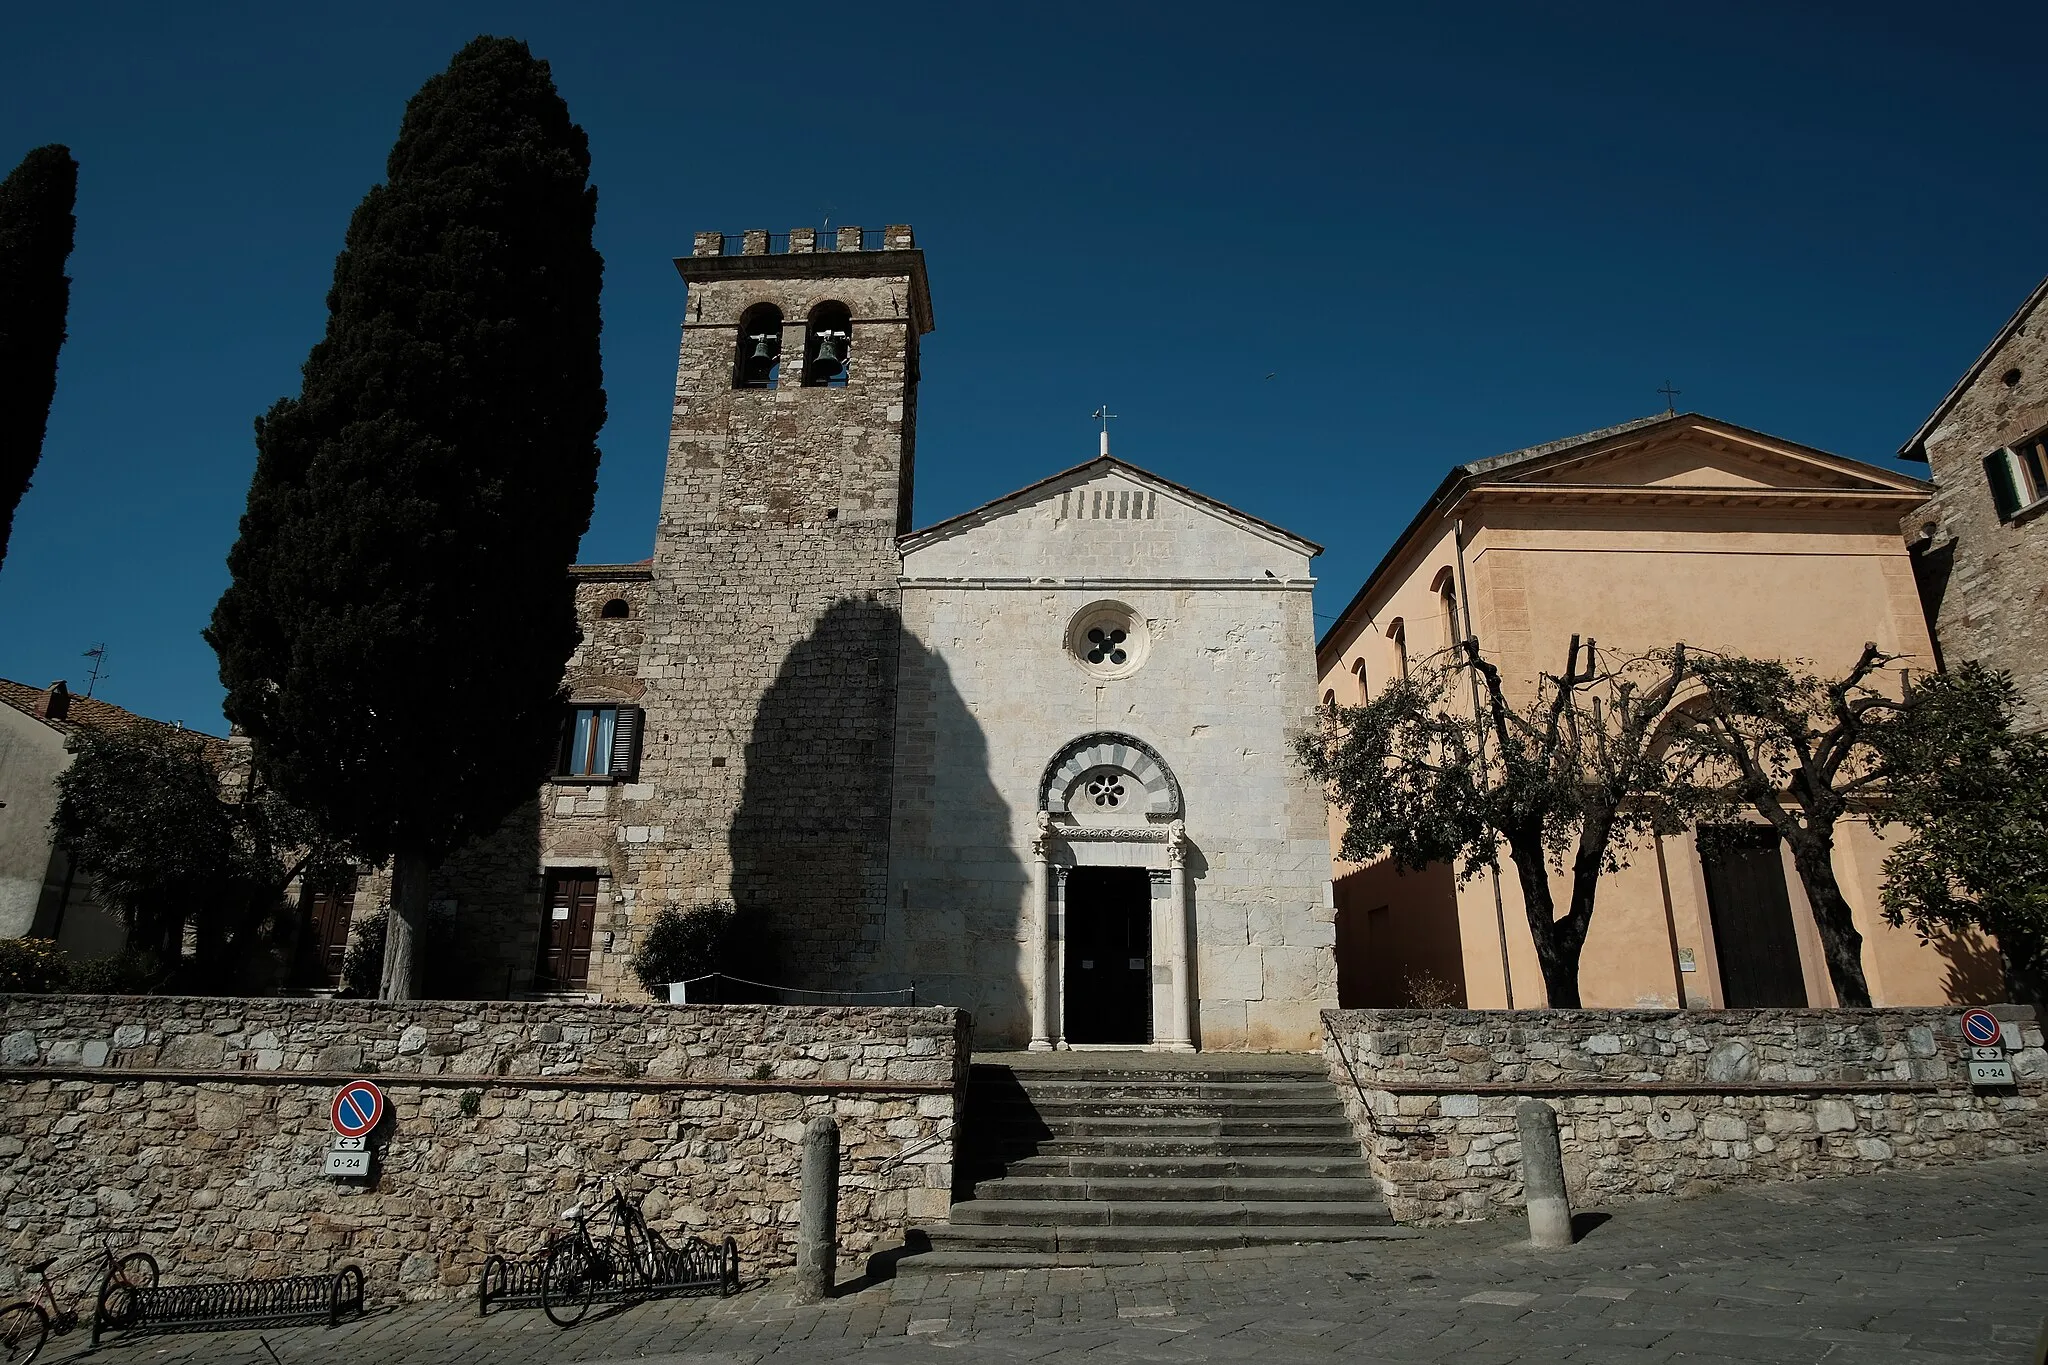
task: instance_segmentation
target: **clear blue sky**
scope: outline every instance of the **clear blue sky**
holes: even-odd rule
[[[81,682],[90,645],[109,645],[107,700],[220,731],[215,661],[198,635],[220,590],[253,459],[250,420],[297,384],[350,211],[381,171],[406,98],[477,32],[519,35],[544,57],[594,149],[610,419],[587,561],[637,560],[651,549],[683,292],[670,264],[695,230],[910,221],[927,251],[938,326],[925,351],[915,520],[931,523],[1093,455],[1092,408],[1110,401],[1118,454],[1324,543],[1318,611],[1337,610],[1450,464],[1650,413],[1668,377],[1682,406],[1884,464],[2048,266],[2048,105],[2041,79],[2048,7],[1895,5],[1249,6],[474,4],[328,6],[10,6],[0,21],[0,164],[45,141],[69,143],[82,164],[71,323],[45,455],[0,578],[0,677]]]

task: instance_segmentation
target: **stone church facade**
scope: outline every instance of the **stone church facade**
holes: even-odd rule
[[[464,945],[465,979],[441,984],[446,993],[641,997],[628,965],[641,930],[660,910],[730,899],[773,925],[781,984],[826,992],[900,990],[973,1012],[978,1046],[1314,1049],[1320,1009],[1336,1004],[1329,852],[1322,799],[1291,762],[1288,737],[1314,713],[1313,544],[1106,456],[913,535],[910,528],[920,340],[934,327],[923,257],[908,226],[879,231],[701,234],[677,267],[688,286],[665,487],[651,560],[574,569],[584,641],[571,662],[561,762],[533,808],[441,870],[435,901]]]

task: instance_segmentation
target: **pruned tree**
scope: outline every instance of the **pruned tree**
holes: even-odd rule
[[[1872,643],[1842,677],[1830,681],[1781,661],[1710,655],[1696,655],[1692,673],[1705,687],[1677,712],[1677,744],[1689,754],[1698,791],[1717,794],[1725,807],[1750,807],[1776,830],[1788,847],[1813,912],[1837,1000],[1842,1006],[1867,1007],[1871,999],[1861,960],[1862,938],[1833,868],[1836,824],[1856,806],[1875,808],[1893,771],[1881,740],[1906,712],[1905,698],[1881,691],[1882,669],[1896,659]]]
[[[65,146],[54,144],[32,150],[0,184],[0,562],[4,562],[14,517],[40,459],[55,388],[59,352],[65,339],[70,281],[64,270],[74,243],[77,164]]]
[[[229,714],[255,741],[259,765],[287,793],[371,860],[393,862],[393,908],[382,994],[413,997],[430,870],[453,849],[496,828],[546,776],[560,722],[564,666],[579,637],[568,570],[591,514],[604,405],[599,350],[601,260],[592,243],[595,208],[587,143],[541,62],[520,41],[483,37],[469,44],[410,101],[382,183],[357,208],[335,269],[326,334],[306,362],[300,396],[280,401],[257,425],[258,461],[224,593],[207,636],[219,655]]]
[[[2039,1007],[2048,1004],[2048,738],[2012,729],[2016,690],[2009,676],[1972,662],[1951,674],[1932,674],[1914,685],[1905,722],[1888,727],[1878,740],[1888,769],[1886,816],[1909,832],[1887,857],[1882,897],[1886,919],[1894,925],[1910,925],[1924,937],[1977,930],[1996,938],[2010,999]]]
[[[206,991],[235,990],[238,969],[267,948],[288,884],[310,868],[329,867],[345,856],[306,816],[253,774],[245,786],[223,785],[221,771],[201,736],[153,725],[117,730],[79,731],[67,743],[74,758],[57,778],[58,803],[50,825],[53,836],[92,881],[100,902],[120,914],[128,928],[130,948],[154,957],[163,973],[179,988]],[[194,952],[184,953],[189,929]]]
[[[1508,846],[1551,1007],[1580,1007],[1579,966],[1602,875],[1620,868],[1638,835],[1670,826],[1673,782],[1658,729],[1689,667],[1684,650],[1601,663],[1595,643],[1573,636],[1562,673],[1542,676],[1534,701],[1519,709],[1509,701],[1499,670],[1469,638],[1451,658],[1427,661],[1366,705],[1330,711],[1324,728],[1300,736],[1296,755],[1348,820],[1339,856],[1362,863],[1389,856],[1410,869],[1450,862],[1462,879],[1497,866],[1499,846]],[[1552,868],[1570,871],[1571,895],[1560,916],[1550,882]],[[1471,714],[1461,714],[1458,677],[1477,677]]]

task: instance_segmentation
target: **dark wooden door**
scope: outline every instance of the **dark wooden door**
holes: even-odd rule
[[[540,990],[580,990],[587,986],[596,910],[597,882],[593,872],[580,871],[548,874],[536,985]]]
[[[1777,832],[1769,827],[1744,825],[1701,828],[1699,842],[1724,1005],[1730,1008],[1767,1007],[1806,1007],[1807,999]]]
[[[342,885],[320,890],[308,889],[302,891],[300,905],[299,976],[302,986],[331,989],[341,986],[352,920],[356,886],[352,876]]]
[[[1069,871],[1065,898],[1064,1033],[1069,1042],[1142,1044],[1152,1041],[1151,990],[1151,912],[1150,879],[1147,869],[1083,867]]]

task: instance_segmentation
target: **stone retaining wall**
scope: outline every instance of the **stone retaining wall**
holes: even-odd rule
[[[850,1254],[895,1244],[906,1224],[947,1213],[958,1087],[967,1066],[966,1015],[950,1008],[884,1009],[0,996],[0,1290],[22,1263],[92,1245],[103,1232],[155,1252],[169,1277],[310,1272],[359,1263],[376,1295],[434,1296],[471,1286],[487,1253],[533,1254],[583,1180],[617,1175],[661,1232],[738,1236],[748,1273],[793,1261],[800,1137],[809,1119],[829,1113],[842,1124],[841,1245]],[[335,1088],[359,1074],[384,1087],[394,1116],[376,1137],[377,1176],[358,1186],[321,1176]]]
[[[1525,1096],[1541,1097],[1558,1109],[1568,1187],[1580,1205],[1744,1184],[1800,1180],[1891,1167],[1936,1165],[2048,1148],[2048,1107],[2042,1103],[2048,1056],[2032,1009],[2000,1006],[2019,1088],[1975,1091],[1968,1085],[1959,1009],[1611,1011],[1326,1010],[1324,1053],[1396,1219],[1424,1223],[1481,1218],[1520,1208],[1522,1195],[1514,1109]]]

